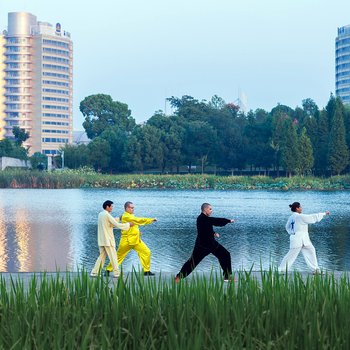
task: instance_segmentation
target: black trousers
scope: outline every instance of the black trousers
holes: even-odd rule
[[[185,263],[178,274],[177,273],[177,277],[187,277],[195,268],[207,255],[212,254],[218,259],[221,267],[223,271],[224,278],[228,278],[232,274],[231,259],[231,255],[222,245],[218,244],[218,245],[212,248],[208,248],[197,245],[195,245],[194,249],[191,256]]]

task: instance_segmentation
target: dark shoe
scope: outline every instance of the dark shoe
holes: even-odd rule
[[[144,276],[155,276],[155,274],[150,271],[146,271],[145,273],[144,271]]]

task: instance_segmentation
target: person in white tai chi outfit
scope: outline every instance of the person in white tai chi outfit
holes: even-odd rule
[[[311,242],[308,231],[308,224],[312,224],[321,221],[323,217],[331,213],[328,211],[321,213],[307,215],[302,213],[302,208],[299,202],[295,202],[289,206],[293,214],[289,218],[285,226],[287,231],[290,236],[290,250],[283,259],[278,269],[281,272],[285,272],[287,268],[290,269],[301,251],[308,266],[315,273],[321,272],[320,271],[317,260],[315,248]]]

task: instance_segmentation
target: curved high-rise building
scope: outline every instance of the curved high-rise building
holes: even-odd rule
[[[72,43],[69,32],[63,31],[59,22],[55,27],[45,22],[38,22],[36,16],[23,12],[8,13],[8,28],[0,38],[0,81],[3,82],[0,87],[0,138],[13,138],[12,127],[17,126],[29,133],[30,137],[23,145],[29,148],[29,154],[38,152],[48,155],[57,154],[60,148],[67,143],[71,143],[73,134],[72,125],[72,108],[73,92],[72,88],[73,64]]]
[[[336,68],[335,70],[336,84],[335,88],[336,96],[339,96],[342,100],[344,104],[350,104],[350,25],[349,25],[338,28],[338,36],[336,37],[335,48],[335,64]]]

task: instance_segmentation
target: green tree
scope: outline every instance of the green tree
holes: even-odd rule
[[[344,123],[346,131],[346,137],[348,148],[350,148],[350,105],[344,105]]]
[[[13,142],[9,139],[2,139],[4,140],[0,140],[0,157],[5,157],[3,156],[11,157],[12,151],[13,153],[14,146]]]
[[[315,168],[319,175],[326,175],[327,170],[328,166],[328,159],[327,155],[328,153],[329,133],[327,112],[324,108],[320,113],[318,120],[317,127],[317,132],[316,145],[314,148]]]
[[[141,132],[141,128],[138,125],[134,130],[132,134],[127,140],[125,149],[122,158],[127,170],[132,171],[139,171],[143,172],[143,164],[141,154],[142,144],[141,146],[141,141],[139,141],[140,137],[138,135],[139,132]]]
[[[177,98],[173,96],[167,99],[172,107],[175,108],[175,115],[183,117],[186,121],[204,121],[207,119],[210,108],[204,101],[199,101],[188,95],[185,95],[181,98]]]
[[[309,98],[302,100],[302,105],[305,116],[312,117],[317,119],[319,115],[319,109],[315,102],[310,98]]]
[[[328,160],[330,169],[332,174],[340,174],[347,166],[349,162],[349,153],[345,137],[345,129],[343,117],[343,106],[341,101],[338,97],[336,100],[336,105],[333,118],[332,119],[328,152]]]
[[[289,177],[291,177],[292,173],[298,169],[299,161],[299,154],[298,139],[294,124],[289,118],[285,122],[285,126],[284,130],[285,130],[284,138],[282,146],[282,156],[281,160],[284,167]]]
[[[217,141],[217,134],[215,130],[208,123],[200,121],[193,121],[185,124],[184,138],[183,147],[184,152],[188,165],[189,171],[191,171],[192,165],[196,163],[197,160],[200,160],[202,173],[204,173],[204,169],[209,156],[213,146]]]
[[[319,116],[317,120],[315,117],[310,116],[307,116],[304,118],[304,122],[302,128],[305,128],[306,130],[307,135],[310,139],[313,148],[314,150],[317,146],[318,138],[318,126],[317,121],[319,118]]]
[[[211,99],[209,103],[208,104],[211,108],[215,109],[220,110],[224,109],[226,102],[220,97],[216,95],[214,95]]]
[[[167,167],[171,167],[176,166],[178,172],[182,157],[181,149],[182,147],[182,142],[184,130],[183,126],[184,122],[183,118],[178,116],[172,116],[168,117],[161,113],[162,112],[158,112],[147,121],[147,125],[155,127],[160,131],[160,140],[162,147],[163,151],[163,155],[161,169],[163,174],[166,168]]]
[[[244,130],[244,135],[247,141],[247,144],[243,151],[248,164],[252,168],[264,168],[267,174],[274,162],[274,151],[270,143],[272,136],[272,119],[267,112],[261,109],[258,109],[254,112],[250,111],[247,116],[248,120]]]
[[[24,142],[30,137],[29,132],[27,132],[23,129],[19,128],[18,126],[14,126],[12,131],[15,138],[15,141],[18,146],[22,146],[23,142]]]
[[[161,130],[151,125],[145,125],[143,126],[137,126],[129,138],[126,147],[123,158],[128,169],[130,170],[143,172],[148,169],[161,169],[163,162],[164,155],[163,150],[163,146],[161,140]]]
[[[311,172],[312,169],[314,164],[313,150],[312,146],[311,141],[307,134],[306,128],[304,127],[301,132],[299,139],[298,145],[299,157],[298,167],[299,173],[303,176]]]
[[[164,161],[164,152],[163,145],[161,141],[161,131],[157,128],[151,125],[146,125],[142,128],[141,139],[141,146],[142,144],[141,153],[141,157],[144,169],[149,168],[147,169],[157,168],[161,169]]]
[[[335,113],[336,105],[336,99],[333,94],[331,94],[328,102],[326,107],[325,108],[327,116],[328,122],[328,127],[330,131],[332,124],[332,119]]]
[[[117,126],[113,126],[103,131],[99,137],[100,138],[108,142],[110,149],[110,156],[109,171],[122,171],[126,169],[126,165],[124,164],[123,157],[127,141],[128,133],[124,130]]]
[[[85,118],[83,125],[88,137],[92,139],[102,134],[102,132],[111,127],[116,126],[126,131],[132,131],[135,125],[135,120],[131,116],[131,112],[128,108],[127,104],[112,100],[111,96],[103,94],[97,94],[86,97],[83,101],[80,102],[80,110]]]
[[[25,148],[20,146],[11,140],[9,139],[2,139],[4,140],[0,140],[0,157],[11,157],[20,159],[24,160],[28,159],[27,152]]]
[[[89,163],[93,166],[96,171],[104,171],[108,170],[110,166],[111,154],[111,150],[109,142],[99,137],[96,138],[87,145],[89,152]]]
[[[282,114],[276,114],[278,115],[271,116],[272,120],[271,124],[272,130],[272,135],[270,141],[270,146],[273,150],[274,156],[274,166],[277,171],[277,176],[279,176],[279,171],[281,163],[282,151],[285,140],[285,128],[286,120],[288,120],[288,115]]]
[[[39,152],[36,152],[29,158],[31,163],[32,169],[44,170],[47,169],[48,163],[48,157],[45,155]]]
[[[84,166],[88,166],[89,164],[89,151],[88,146],[84,144],[76,145],[66,144],[65,146],[61,148],[61,151],[64,151],[65,166],[66,166],[71,169],[77,169]]]

